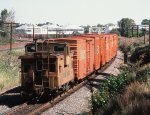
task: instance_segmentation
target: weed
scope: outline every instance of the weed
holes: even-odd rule
[[[18,60],[18,56],[22,54],[23,54],[24,50],[17,50],[13,51],[9,56],[8,52],[2,52],[0,55],[1,60],[0,61],[0,91],[8,89],[11,87],[13,87],[19,84],[19,76],[18,76],[20,61]]]

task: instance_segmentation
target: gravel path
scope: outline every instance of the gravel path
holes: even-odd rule
[[[70,96],[65,99],[56,105],[52,108],[49,109],[42,114],[43,115],[71,115],[78,114],[84,111],[88,111],[91,109],[87,106],[89,105],[88,102],[89,97],[90,99],[91,94],[90,89],[87,87],[85,86],[83,87]],[[106,74],[107,72],[107,75],[111,74],[115,75],[119,74],[119,69],[118,71],[119,66],[123,64],[123,55],[119,50],[117,53],[117,56],[115,60],[103,73],[103,74],[105,73]],[[95,78],[98,79],[105,79],[103,78],[107,76],[99,75]]]

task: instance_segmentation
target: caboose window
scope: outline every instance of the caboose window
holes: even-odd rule
[[[56,72],[56,65],[54,64],[50,64],[49,71],[50,72]]]
[[[56,58],[50,58],[49,63],[49,72],[56,72]]]
[[[42,70],[42,61],[37,61],[37,70]]]
[[[31,46],[26,46],[27,53],[28,52],[35,52],[35,45],[29,45]]]
[[[31,66],[29,64],[25,64],[24,67],[24,73],[26,73],[30,70]]]
[[[54,51],[64,51],[65,45],[56,45],[58,46],[54,46]]]

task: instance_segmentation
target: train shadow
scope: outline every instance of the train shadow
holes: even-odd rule
[[[108,78],[111,76],[115,76],[113,74],[103,73],[98,73],[95,75],[100,75],[105,78],[107,79]]]
[[[16,87],[5,92],[0,95],[0,105],[6,106],[10,107],[10,108],[24,103],[26,101],[22,99],[20,95],[20,87],[18,87],[20,86]]]
[[[86,87],[91,90],[91,88],[97,89],[97,90],[102,88],[102,82],[103,84],[105,80],[112,76],[112,74],[104,73],[97,73],[96,75],[98,76],[96,78],[88,79],[88,85],[87,83]]]
[[[10,108],[14,107],[15,106],[20,105],[24,103],[27,103],[29,105],[37,104],[41,104],[47,102],[50,98],[52,96],[47,95],[43,95],[43,96],[39,98],[40,97],[35,98],[37,97],[32,97],[22,98],[20,94],[21,89],[18,85],[18,87],[16,87],[5,92],[0,95],[0,105],[9,107]]]

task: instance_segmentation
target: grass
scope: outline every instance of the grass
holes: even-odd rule
[[[137,61],[142,60],[142,64],[149,63],[150,63],[150,45],[146,45],[148,46],[141,47],[137,47],[135,50],[132,54],[130,60],[135,63]]]
[[[127,89],[124,94],[120,96],[117,100],[118,101],[118,105],[120,105],[121,111],[119,113],[130,115],[148,115],[150,112],[150,85],[147,81],[146,83],[135,82],[133,83],[127,87]]]
[[[17,86],[15,85],[19,85],[19,75],[20,67],[19,69],[20,63],[20,59],[19,61],[18,56],[24,53],[24,50],[22,49],[18,49],[20,50],[13,50],[12,53],[6,52],[1,52],[0,55],[0,60],[1,58],[0,63],[0,91],[3,91],[11,88],[12,87]]]
[[[0,45],[3,45],[10,44],[10,39],[8,38],[0,38]],[[16,42],[14,41],[16,40],[12,39],[12,43]]]
[[[126,88],[126,90],[123,94],[111,99],[111,101],[104,107],[106,108],[102,110],[103,115],[148,115],[150,112],[150,85],[143,83],[137,82],[135,82],[131,84]]]

